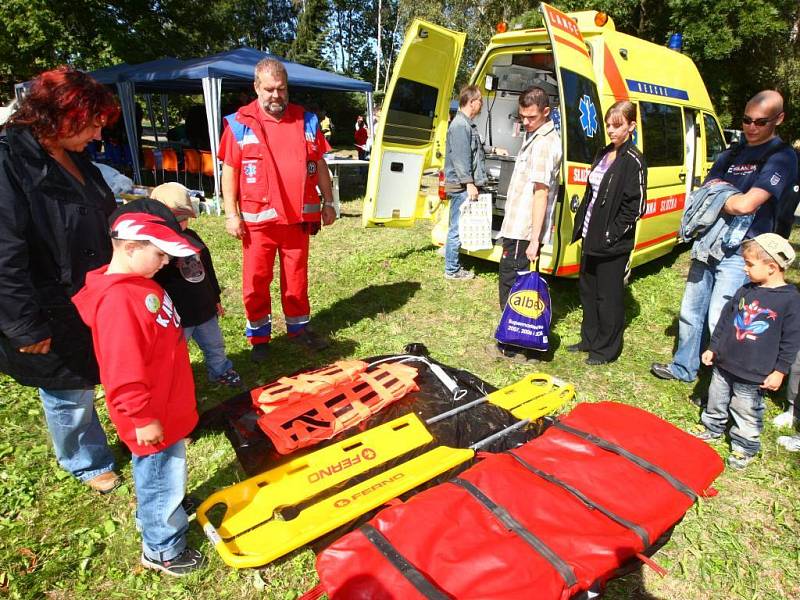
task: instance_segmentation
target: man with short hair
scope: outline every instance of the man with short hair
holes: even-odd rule
[[[330,342],[310,329],[310,308],[308,296],[308,255],[310,235],[316,234],[322,225],[331,225],[336,217],[329,171],[323,154],[331,150],[321,131],[317,115],[288,102],[288,78],[284,65],[276,59],[264,59],[256,65],[254,86],[258,99],[225,118],[226,126],[220,145],[219,158],[223,161],[222,182],[227,232],[243,242],[243,301],[247,320],[246,334],[252,347],[251,358],[258,363],[266,360],[268,344],[271,338],[271,301],[269,292],[275,257],[278,253],[281,272],[281,300],[290,341],[312,351],[324,349]],[[319,191],[324,201],[320,203]]]
[[[792,185],[797,176],[797,160],[792,149],[778,137],[775,130],[784,120],[783,97],[777,92],[770,89],[757,93],[747,104],[742,119],[743,133],[746,143],[733,146],[719,156],[708,174],[704,186],[724,180],[741,192],[729,197],[722,210],[728,215],[753,215],[753,220],[745,236],[746,240],[774,230],[780,200],[787,186]],[[693,247],[693,256],[680,309],[678,347],[670,364],[652,363],[651,372],[659,378],[691,382],[695,380],[700,364],[700,353],[704,326],[707,322],[709,332],[713,332],[723,306],[747,280],[740,246],[725,250],[723,258],[719,260],[711,256],[694,256],[699,239]]]
[[[445,278],[452,280],[466,280],[474,278],[474,273],[462,267],[459,260],[460,239],[459,234],[460,211],[464,202],[477,200],[480,188],[486,184],[485,153],[474,119],[481,111],[483,100],[480,90],[476,85],[467,85],[461,89],[459,97],[459,109],[448,127],[445,158],[445,188],[449,201],[449,225],[445,248]]]
[[[517,155],[513,172],[508,187],[504,217],[499,234],[502,239],[503,250],[499,266],[499,295],[500,309],[504,308],[518,272],[530,270],[530,263],[537,259],[542,245],[550,240],[553,209],[558,192],[562,153],[561,140],[550,117],[551,113],[549,97],[543,88],[533,86],[522,92],[518,100],[518,112],[524,134],[522,145]],[[505,345],[499,344],[491,346],[494,356],[502,358],[519,358],[522,354]]]

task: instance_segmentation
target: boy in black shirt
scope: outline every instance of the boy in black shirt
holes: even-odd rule
[[[220,297],[220,290],[209,251],[198,234],[188,227],[189,219],[196,216],[187,188],[176,182],[169,182],[158,186],[151,193],[151,198],[160,201],[172,211],[185,234],[196,240],[203,249],[199,255],[175,259],[159,271],[154,278],[167,291],[177,309],[187,342],[193,338],[203,352],[210,381],[230,387],[241,387],[241,379],[227,355],[218,320],[224,313]]]
[[[765,390],[775,391],[780,387],[800,347],[800,291],[785,282],[784,273],[796,256],[787,240],[773,233],[767,233],[745,242],[743,248],[745,271],[751,281],[738,290],[723,309],[711,339],[710,348],[703,353],[701,362],[714,368],[708,395],[708,404],[701,416],[702,423],[690,431],[697,437],[707,441],[722,438],[730,413],[734,421],[730,431],[732,452],[728,459],[729,466],[740,470],[751,462],[760,449],[760,433],[763,428],[764,401],[763,394]]]

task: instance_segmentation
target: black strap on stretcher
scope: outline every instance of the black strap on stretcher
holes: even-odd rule
[[[639,525],[617,514],[588,498],[585,494],[576,488],[552,475],[533,466],[512,451],[506,452],[524,467],[528,471],[557,486],[562,488],[573,495],[590,509],[595,509],[616,523],[632,531],[642,540],[644,549],[650,546],[649,535],[645,529]]]
[[[539,538],[521,524],[503,507],[493,501],[471,482],[458,478],[454,478],[449,482],[463,488],[498,519],[502,524],[529,544],[533,549],[550,563],[558,572],[570,588],[577,584],[577,579],[571,566],[563,560]]]
[[[443,593],[402,555],[397,550],[387,538],[373,526],[368,523],[359,528],[364,535],[376,548],[406,579],[421,595],[430,600],[450,600],[450,597]]]
[[[553,426],[576,436],[603,449],[618,455],[628,460],[646,471],[659,475],[661,477],[677,490],[686,495],[694,502],[698,500],[698,495],[688,486],[660,467],[633,453],[621,446],[598,436],[570,426],[558,421],[554,421]]]

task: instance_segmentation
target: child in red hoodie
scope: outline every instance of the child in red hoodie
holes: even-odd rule
[[[184,439],[198,422],[192,371],[179,317],[169,296],[151,277],[168,262],[170,256],[188,256],[200,250],[194,241],[181,233],[178,223],[164,205],[152,200],[138,200],[121,207],[110,217],[113,254],[110,264],[87,273],[85,286],[72,298],[81,316],[91,330],[110,417],[117,429],[120,438],[131,450],[137,502],[137,522],[140,526],[143,540],[142,565],[176,576],[183,576],[202,566],[205,561],[203,554],[186,546],[188,518],[182,504],[186,488],[186,452]]]

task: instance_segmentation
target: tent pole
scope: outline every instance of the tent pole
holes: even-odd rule
[[[374,135],[374,114],[372,92],[365,92],[366,97],[367,121],[370,141],[370,147],[371,149],[374,145],[375,140]]]
[[[202,80],[204,99],[208,124],[210,148],[214,167],[214,200],[215,210],[217,215],[221,215],[221,181],[219,164],[217,158],[220,140],[221,114],[220,116],[221,88],[222,79],[214,77],[204,77]]]
[[[138,185],[142,185],[139,158],[139,146],[138,133],[135,120],[134,91],[134,83],[127,81],[116,82],[117,91],[120,101],[123,121],[130,151],[134,182]]]
[[[168,98],[167,94],[163,93],[160,96],[160,100],[162,112],[162,122],[165,132],[168,132],[170,128],[170,122],[168,112],[167,110],[168,106]]]
[[[160,145],[157,130],[157,123],[155,119],[152,100],[152,94],[148,93],[145,96],[148,114],[149,119],[151,124],[154,136],[156,148],[160,148]]]

